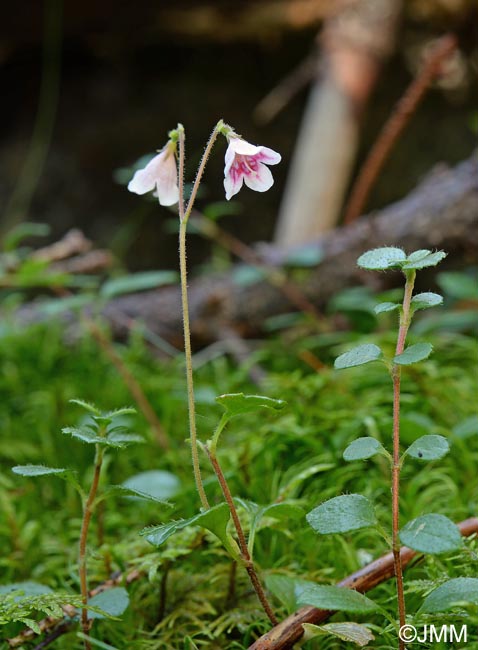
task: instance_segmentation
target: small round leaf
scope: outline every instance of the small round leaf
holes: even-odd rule
[[[387,302],[383,302],[378,304],[374,307],[374,311],[377,315],[378,314],[386,312],[390,312],[396,310],[400,308],[400,304],[399,303]]]
[[[352,494],[335,497],[323,503],[308,513],[306,518],[310,526],[317,532],[321,534],[341,533],[373,526],[376,524],[376,516],[372,503],[364,496],[357,494]]]
[[[393,358],[393,362],[400,365],[410,365],[418,362],[428,358],[431,353],[433,349],[432,345],[428,343],[417,343],[406,348],[404,352],[398,355]]]
[[[433,513],[421,516],[407,523],[405,527],[400,531],[400,538],[403,544],[417,551],[432,554],[437,554],[444,553],[456,550],[462,547],[463,543],[463,539],[457,526],[449,519],[442,515]]]
[[[350,443],[343,453],[344,460],[349,461],[368,459],[378,453],[386,453],[381,443],[373,437],[362,437]]]
[[[425,292],[417,294],[413,297],[411,301],[411,305],[414,310],[426,309],[440,305],[443,303],[443,297],[439,294],[431,292]]]
[[[405,453],[411,457],[426,461],[439,459],[445,456],[449,450],[449,443],[445,437],[438,435],[426,435],[421,437],[412,443]]]
[[[343,354],[336,358],[334,365],[335,369],[343,369],[363,365],[370,362],[378,360],[382,356],[382,352],[380,348],[373,344],[363,344]]]
[[[467,578],[463,577],[449,580],[431,592],[425,599],[419,611],[425,613],[436,613],[446,611],[454,607],[463,603],[471,603],[478,606],[478,578]]]
[[[300,593],[298,600],[298,605],[310,605],[322,609],[334,611],[342,611],[358,613],[364,613],[378,610],[379,606],[372,600],[360,593],[344,586],[314,585],[305,587]]]
[[[362,268],[369,270],[386,270],[392,268],[399,268],[407,259],[405,252],[402,249],[394,247],[383,247],[368,251],[359,257],[357,264]]]

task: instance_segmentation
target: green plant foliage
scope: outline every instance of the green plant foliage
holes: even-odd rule
[[[321,585],[306,586],[301,592],[298,598],[299,605],[310,605],[324,610],[341,611],[356,613],[364,613],[376,611],[380,608],[374,601],[352,589],[344,587]]]
[[[63,618],[62,605],[72,605],[76,607],[81,606],[81,598],[77,595],[55,593],[43,585],[40,586],[30,582],[0,586],[0,625],[6,625],[10,623],[22,623],[38,634],[42,632],[36,619],[40,611],[44,616],[51,616],[57,618]]]
[[[433,349],[432,345],[428,343],[417,343],[406,348],[403,353],[398,355],[393,358],[393,362],[400,365],[410,365],[418,362],[428,358],[431,353]]]
[[[368,459],[378,453],[387,454],[382,444],[374,438],[369,436],[360,438],[350,443],[343,453],[344,460],[349,461]]]
[[[298,608],[298,599],[303,590],[308,587],[314,587],[315,583],[310,581],[285,575],[277,574],[268,574],[265,579],[266,587],[285,607],[290,614]]]
[[[285,266],[300,267],[308,268],[317,266],[322,260],[324,256],[323,249],[316,245],[313,247],[307,247],[305,246],[287,253],[285,260]]]
[[[408,258],[407,262],[402,265],[402,270],[415,270],[422,269],[428,267],[436,266],[440,262],[446,257],[446,252],[439,251],[434,253],[427,251],[427,254],[418,256],[412,259],[413,254]],[[419,253],[425,253],[425,251],[419,251]]]
[[[251,557],[253,554],[254,544],[256,532],[262,527],[264,527],[264,522],[267,518],[277,520],[295,520],[304,516],[304,509],[295,504],[284,502],[271,504],[266,506],[260,506],[257,504],[237,497],[236,502],[246,510],[250,517],[248,547]]]
[[[429,292],[421,293],[413,295],[411,302],[411,305],[414,310],[419,310],[426,309],[437,306],[441,305],[443,302],[443,297],[437,293]]]
[[[419,611],[422,613],[433,614],[447,611],[456,607],[461,607],[466,604],[478,605],[478,578],[470,578],[462,577],[460,578],[454,578],[447,581],[435,589],[425,598]]]
[[[335,369],[343,369],[363,365],[378,360],[382,357],[382,350],[374,344],[362,344],[336,358],[334,365]]]
[[[369,270],[384,270],[396,268],[400,268],[407,259],[405,252],[401,249],[393,247],[383,247],[368,251],[360,256],[357,263],[360,267]]]
[[[53,468],[40,465],[26,465],[22,466],[16,466],[11,469],[16,474],[26,477],[32,477],[52,475],[57,475],[62,476],[72,470],[70,470],[63,468]]]
[[[353,494],[335,497],[323,503],[307,514],[306,518],[310,526],[317,532],[321,534],[341,533],[373,526],[377,523],[375,512],[372,503],[364,496],[357,494]]]
[[[145,495],[161,501],[166,500],[178,494],[181,488],[181,481],[176,475],[170,472],[162,470],[150,470],[132,476],[123,482],[122,486],[133,491],[138,493],[140,496]]]
[[[151,544],[156,547],[160,546],[171,536],[185,528],[191,526],[199,526],[213,533],[224,545],[229,552],[235,557],[237,557],[237,547],[227,530],[230,518],[230,514],[229,509],[226,503],[222,503],[187,519],[174,521],[158,526],[149,527],[141,531],[141,535]]]
[[[173,271],[164,271],[154,271],[135,273],[106,281],[101,287],[100,296],[106,299],[110,299],[115,296],[131,293],[154,289],[166,285],[178,283],[178,274]]]
[[[307,623],[303,624],[304,632],[304,640],[309,640],[326,635],[330,635],[343,641],[353,643],[363,648],[376,638],[366,626],[351,622],[343,622],[341,623],[331,623],[319,626]]]
[[[246,395],[242,393],[234,393],[232,394],[224,394],[217,397],[216,401],[223,406],[227,414],[231,417],[241,414],[254,412],[264,408],[276,411],[282,410],[286,405],[285,401],[278,399],[274,399],[260,395]]]
[[[444,457],[449,451],[449,444],[446,438],[442,436],[433,434],[423,436],[413,442],[411,446],[405,452],[407,455],[420,460],[435,460]]]
[[[413,549],[424,553],[435,554],[446,553],[460,549],[463,545],[463,539],[457,526],[448,518],[439,514],[431,513],[419,517],[407,523],[404,528],[400,531],[400,538],[403,544]]]
[[[374,312],[377,314],[394,311],[400,309],[400,305],[399,303],[387,302],[384,302],[380,303],[374,307]]]
[[[96,609],[88,613],[88,617],[92,619],[113,618],[121,616],[125,611],[129,604],[129,596],[127,590],[121,587],[114,587],[99,593],[93,597],[88,602],[89,606]]]

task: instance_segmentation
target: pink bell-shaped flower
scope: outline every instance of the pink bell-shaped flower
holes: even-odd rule
[[[229,144],[225,155],[224,184],[227,201],[239,192],[244,182],[251,189],[260,192],[266,191],[272,186],[274,181],[271,172],[266,165],[275,165],[281,161],[281,155],[269,148],[262,146],[255,146],[238,137],[229,137]]]

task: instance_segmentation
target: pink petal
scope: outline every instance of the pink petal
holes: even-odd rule
[[[262,192],[266,191],[272,186],[274,182],[272,174],[268,168],[263,163],[259,163],[256,171],[245,175],[244,179],[246,186],[255,191]]]
[[[260,162],[266,163],[268,165],[273,165],[278,164],[281,160],[281,155],[273,150],[267,147],[262,146],[258,155],[256,159]]]
[[[225,175],[224,183],[224,187],[226,192],[226,199],[229,200],[236,194],[239,192],[242,187],[244,179],[244,174],[240,173],[233,169],[231,169],[228,174]]]

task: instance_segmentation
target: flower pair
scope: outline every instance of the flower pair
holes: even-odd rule
[[[228,141],[228,146],[225,157],[224,180],[227,201],[238,193],[244,183],[252,190],[263,192],[268,190],[274,183],[272,174],[266,165],[273,165],[279,163],[281,159],[281,155],[267,147],[253,145],[244,140],[231,131],[226,134]],[[177,142],[172,138],[161,151],[147,164],[145,168],[137,171],[127,187],[129,191],[139,194],[144,194],[150,191],[154,191],[154,195],[158,197],[160,204],[166,206],[174,205],[179,199],[178,176],[176,160]]]

